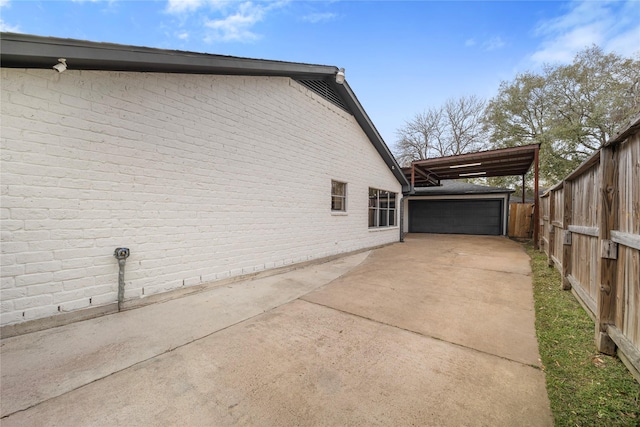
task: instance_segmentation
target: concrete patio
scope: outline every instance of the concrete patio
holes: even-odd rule
[[[51,425],[318,425],[553,426],[537,349],[529,259],[521,246],[500,236],[408,235],[405,242],[268,277],[234,283],[173,300],[57,328],[5,339],[1,343],[1,422],[3,426]]]

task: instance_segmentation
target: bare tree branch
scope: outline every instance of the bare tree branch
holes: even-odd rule
[[[477,151],[485,147],[487,143],[487,134],[484,129],[483,119],[486,102],[474,96],[470,96],[457,99],[450,99],[441,108],[432,108],[420,114],[416,114],[413,119],[407,121],[403,127],[397,130],[397,141],[395,147],[396,154],[401,164],[408,165],[411,161]]]

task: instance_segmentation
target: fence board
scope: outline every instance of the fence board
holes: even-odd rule
[[[614,230],[611,231],[612,240],[613,242],[621,244],[628,247],[640,250],[640,235],[630,234],[632,233],[626,233]]]
[[[526,204],[518,203],[511,203],[510,206],[509,221],[508,234],[510,237],[523,238],[531,238],[533,231],[533,225],[532,221],[533,217],[533,204],[525,203]]]
[[[640,134],[637,129],[635,133],[618,145],[619,172],[618,176],[619,206],[617,230],[611,230],[611,238],[618,243],[617,288],[618,289],[615,325],[621,333],[636,349],[640,349]],[[640,371],[640,364],[636,364],[635,368]]]
[[[640,349],[640,319],[638,315],[640,311],[640,251],[630,248],[621,245],[618,250],[619,266],[618,264],[617,287],[620,289],[617,308],[615,324],[622,332],[636,347]]]
[[[640,362],[640,114],[619,136],[611,140],[600,150],[569,175],[564,181],[551,188],[540,200],[540,241],[545,243],[543,248],[550,259],[562,273],[564,290],[574,288],[574,294],[581,302],[587,311],[593,311],[596,323],[596,345],[600,351],[611,353],[617,347],[630,370],[639,378]],[[601,247],[611,250],[601,254]]]
[[[597,300],[598,290],[598,263],[599,257],[595,256],[598,254],[598,238],[581,234],[573,233],[572,238],[571,263],[571,274],[580,284],[582,288],[592,299]]]
[[[573,180],[573,201],[572,224],[577,226],[590,227],[598,227],[597,207],[599,203],[599,193],[597,190],[600,186],[599,162],[596,162],[591,168],[587,169],[584,173]]]
[[[620,172],[618,181],[619,191],[619,220],[618,231],[639,235],[640,233],[640,133],[636,133],[620,146],[619,159],[620,157]]]
[[[559,224],[559,226],[563,227],[564,215],[564,187],[553,191],[552,195],[554,198],[554,202],[555,208],[553,213],[553,217],[550,218],[551,222]]]
[[[599,231],[598,227],[590,227],[580,226],[570,225],[567,229],[573,233],[581,234],[589,236],[598,237],[599,235]]]
[[[626,335],[613,325],[609,325],[607,328],[607,333],[611,336],[615,343],[619,346],[629,363],[634,367],[640,366],[640,350],[637,349],[639,348],[629,341]],[[634,375],[639,382],[638,375]]]
[[[549,222],[549,191],[540,198],[539,202],[541,211],[545,215],[541,215],[539,221],[540,230],[539,235],[540,242],[539,249],[549,255],[549,238],[548,234]]]
[[[567,278],[572,285],[572,289],[577,293],[579,298],[584,304],[588,310],[591,317],[594,318],[597,307],[595,300],[586,292],[577,279],[575,279],[571,274]]]
[[[562,273],[562,281],[561,286],[563,290],[568,290],[572,287],[568,277],[571,273],[571,234],[568,230],[564,229],[562,235],[562,240],[563,244],[562,251],[562,267],[560,270]],[[571,225],[572,213],[572,203],[573,199],[572,194],[572,181],[566,181],[563,185],[564,192],[563,193],[563,225],[567,228]]]

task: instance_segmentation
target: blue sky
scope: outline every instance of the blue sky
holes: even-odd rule
[[[490,98],[496,94],[500,81],[513,79],[518,72],[539,70],[544,63],[570,63],[576,52],[593,44],[628,57],[640,54],[640,0],[622,1],[295,1],[287,0],[262,1],[176,0],[138,1],[116,0],[36,1],[0,0],[0,27],[5,31],[237,56],[339,66],[346,69],[347,80],[388,145],[392,148],[396,139],[395,131],[417,113],[442,104],[448,99],[469,95]]]

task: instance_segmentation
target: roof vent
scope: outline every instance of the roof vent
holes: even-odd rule
[[[328,101],[339,107],[347,112],[351,113],[346,105],[341,98],[335,91],[327,81],[323,80],[296,80],[300,83],[305,86],[309,89],[321,96]]]

